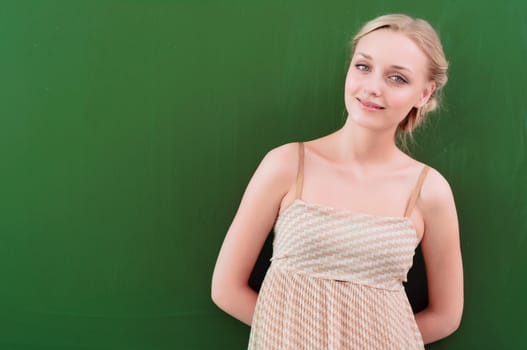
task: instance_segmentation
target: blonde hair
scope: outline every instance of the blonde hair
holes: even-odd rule
[[[425,54],[428,58],[429,63],[428,72],[428,79],[435,82],[436,88],[425,105],[420,108],[413,107],[397,128],[397,134],[411,134],[414,129],[423,122],[425,115],[434,110],[439,106],[440,98],[440,94],[447,81],[447,74],[448,64],[438,35],[432,26],[425,20],[408,16],[403,14],[388,14],[376,18],[366,23],[355,36],[352,41],[352,56],[360,39],[366,35],[376,30],[383,28],[388,28],[394,31],[403,33],[415,43]]]

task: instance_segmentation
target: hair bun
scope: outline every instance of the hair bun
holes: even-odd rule
[[[438,106],[438,101],[436,97],[431,97],[427,102],[421,109],[421,114],[426,114],[426,113],[434,111]]]

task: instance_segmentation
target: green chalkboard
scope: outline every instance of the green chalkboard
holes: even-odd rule
[[[0,197],[0,350],[245,349],[250,329],[221,312],[210,300],[210,281],[217,254],[248,181],[265,152],[281,144],[318,137],[340,128],[344,120],[343,84],[349,57],[349,40],[363,22],[383,13],[402,12],[428,19],[440,32],[451,67],[443,109],[434,115],[427,127],[418,132],[412,150],[416,157],[440,170],[452,185],[459,213],[465,276],[465,309],[461,327],[450,337],[426,348],[433,349],[518,349],[526,347],[527,203],[527,103],[524,86],[527,79],[527,2],[520,0],[502,2],[460,1],[291,1],[79,0],[3,0],[0,9]]]

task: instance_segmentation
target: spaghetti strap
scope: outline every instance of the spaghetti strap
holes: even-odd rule
[[[429,169],[429,165],[424,165],[418,179],[415,187],[409,199],[405,212],[404,216],[407,217],[411,214],[415,205],[421,190],[421,188],[427,173]]]
[[[303,183],[303,179],[304,173],[303,169],[304,165],[304,146],[303,142],[299,142],[299,153],[298,166],[296,182],[296,195],[295,199],[301,199]]]

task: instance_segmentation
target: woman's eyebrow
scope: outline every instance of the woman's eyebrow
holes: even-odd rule
[[[390,67],[401,70],[405,70],[409,72],[414,72],[411,69],[403,66],[397,65],[393,65]],[[372,57],[369,55],[361,52],[357,52],[357,55],[360,55],[367,59],[372,60]]]
[[[409,72],[411,72],[413,71],[409,68],[397,65],[393,65],[390,67],[401,70],[405,70]]]
[[[357,52],[358,55],[361,55],[367,59],[370,59],[371,61],[372,57],[371,56],[361,52]]]

